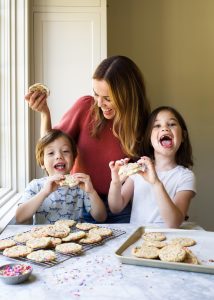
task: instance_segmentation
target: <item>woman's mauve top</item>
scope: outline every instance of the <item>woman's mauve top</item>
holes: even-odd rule
[[[112,120],[108,120],[107,124],[100,134],[99,138],[91,137],[90,132],[91,117],[90,110],[94,100],[92,96],[83,96],[75,102],[73,106],[64,114],[59,124],[54,127],[65,132],[75,140],[78,148],[78,155],[72,173],[81,172],[90,175],[95,190],[100,194],[108,194],[109,187],[111,179],[111,175],[109,166],[109,162],[113,160],[113,161],[126,157],[121,147],[119,140],[112,134]]]

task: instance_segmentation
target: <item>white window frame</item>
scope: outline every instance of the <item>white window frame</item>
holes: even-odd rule
[[[0,233],[14,216],[17,204],[24,190],[26,185],[29,181],[30,168],[29,149],[29,110],[24,97],[28,86],[29,78],[29,24],[28,20],[29,12],[29,0],[0,0],[0,92]]]

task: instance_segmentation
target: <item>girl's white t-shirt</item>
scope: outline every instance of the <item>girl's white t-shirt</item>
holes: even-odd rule
[[[137,174],[129,177],[134,181],[134,191],[130,223],[140,225],[144,225],[152,223],[165,224],[159,213],[159,209],[155,198],[155,194],[152,185],[145,180],[141,175]],[[189,169],[182,166],[177,166],[169,171],[157,172],[159,178],[163,184],[169,196],[173,200],[177,192],[181,191],[188,190],[192,191],[196,193],[196,181],[194,173]]]

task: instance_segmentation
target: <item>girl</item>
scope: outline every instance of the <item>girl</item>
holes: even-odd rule
[[[112,179],[108,196],[109,206],[112,212],[119,213],[132,199],[131,223],[141,224],[154,223],[165,223],[166,227],[178,228],[184,220],[188,210],[191,200],[195,195],[196,191],[195,184],[195,177],[193,173],[189,168],[193,166],[192,155],[192,150],[186,125],[184,120],[180,114],[173,108],[164,106],[156,109],[152,112],[148,122],[148,126],[144,136],[144,151],[145,155],[137,162],[142,166],[142,170],[135,175],[128,177],[124,184],[121,183],[118,175],[119,167],[128,160],[117,161],[109,163]]]
[[[103,203],[94,189],[89,176],[83,173],[78,173],[74,174],[75,178],[79,181],[79,186],[73,188],[60,186],[60,181],[66,178],[64,175],[68,174],[73,166],[77,153],[76,146],[71,138],[66,134],[58,130],[52,130],[38,141],[36,148],[36,156],[37,162],[46,172],[49,176],[42,178],[33,180],[27,187],[16,212],[16,221],[19,223],[30,221],[34,215],[34,224],[50,224],[60,219],[71,219],[78,220],[82,218],[83,210],[83,206],[89,213],[89,210],[95,220],[100,221],[104,221],[106,218],[106,211]]]
[[[150,105],[147,98],[143,77],[141,72],[134,62],[126,56],[112,56],[103,60],[94,72],[93,79],[93,96],[84,96],[77,100],[71,108],[67,111],[58,125],[54,127],[63,131],[73,138],[77,144],[78,150],[78,156],[72,172],[84,172],[90,175],[92,181],[95,188],[99,195],[107,206],[107,198],[111,177],[109,166],[108,168],[109,161],[121,159],[127,157],[134,159],[139,159],[142,155],[142,143],[146,126],[150,112]],[[41,136],[52,128],[51,119],[51,114],[47,102],[47,95],[37,92],[29,92],[25,97],[29,105],[32,109],[41,113]],[[108,217],[105,223],[124,223],[130,221],[130,215],[131,207],[129,206],[117,215],[113,214],[108,209]],[[87,214],[87,222],[93,222],[93,219]]]

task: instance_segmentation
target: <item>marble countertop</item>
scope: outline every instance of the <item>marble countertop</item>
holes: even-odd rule
[[[179,271],[147,267],[131,265],[121,264],[114,253],[119,247],[136,228],[130,224],[114,224],[109,227],[127,231],[124,235],[108,241],[103,245],[87,250],[85,254],[79,257],[73,257],[55,266],[48,268],[37,266],[33,264],[33,273],[28,282],[16,285],[7,285],[0,281],[0,291],[1,299],[7,300],[15,298],[17,300],[29,299],[33,300],[36,299],[43,300],[48,299],[57,300],[61,299],[65,300],[69,299],[100,300],[128,300],[132,299],[137,300],[154,300],[171,299],[200,300],[213,299],[214,291],[214,275],[208,274]],[[25,225],[9,225],[0,236],[2,238],[10,236],[23,231],[29,230],[30,227]],[[15,261],[0,255],[0,265]]]

